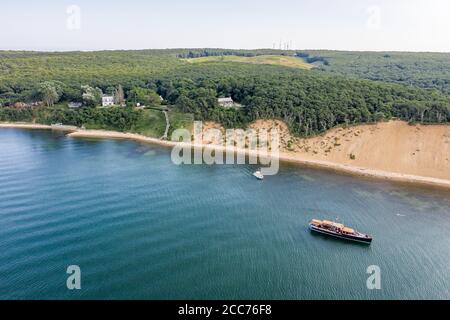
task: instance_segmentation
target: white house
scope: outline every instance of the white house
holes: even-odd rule
[[[102,105],[103,107],[110,106],[114,105],[114,97],[112,96],[102,96]]]
[[[234,106],[234,102],[231,97],[228,97],[224,98],[218,98],[218,102],[220,106],[225,107],[225,108],[232,107]]]

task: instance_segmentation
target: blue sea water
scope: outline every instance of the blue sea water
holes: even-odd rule
[[[381,181],[371,180],[286,164],[282,165],[279,174],[258,182],[252,175],[256,167],[248,165],[209,165],[175,166],[170,159],[170,149],[128,141],[74,139],[52,131],[0,129],[0,299],[388,299],[450,299],[450,192],[414,187]],[[350,226],[374,236],[373,244],[369,246],[328,238],[310,233],[306,225],[311,218],[337,218]],[[381,274],[381,290],[368,290],[366,269],[372,265],[380,266]],[[68,265],[78,265],[81,269],[81,290],[67,290]]]

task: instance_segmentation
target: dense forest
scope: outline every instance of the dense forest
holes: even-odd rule
[[[340,124],[370,122],[397,117],[404,120],[434,123],[450,122],[450,99],[449,78],[450,54],[392,53],[353,53],[318,51],[238,50],[203,49],[180,49],[174,50],[112,51],[94,52],[48,53],[22,52],[0,52],[0,102],[4,107],[0,109],[0,121],[28,121],[32,119],[42,123],[57,122],[78,125],[95,123],[102,127],[124,131],[132,129],[140,119],[138,111],[128,108],[97,109],[92,107],[69,110],[48,107],[46,111],[40,111],[7,107],[17,102],[44,101],[49,106],[58,101],[83,101],[87,106],[86,95],[95,96],[103,93],[120,91],[123,98],[130,102],[150,98],[157,103],[157,93],[175,111],[191,114],[197,119],[219,121],[227,127],[245,126],[250,121],[261,118],[277,118],[285,120],[296,135],[309,135],[318,133]],[[250,56],[267,54],[295,55],[316,66],[312,71],[272,65],[258,65],[230,62],[214,62],[202,64],[188,64],[182,59],[219,55],[233,55]],[[245,107],[225,109],[218,105],[217,97],[229,96]]]
[[[435,88],[440,90],[450,96],[450,53],[418,53],[396,52],[353,52],[331,51],[306,51],[297,53],[297,55],[304,58],[307,62],[315,64],[318,70],[348,76],[358,77],[365,79],[399,83],[411,86],[417,86],[423,88]]]
[[[396,84],[351,79],[340,76],[326,75],[317,75],[309,72],[291,69],[278,72],[279,68],[272,66],[261,66],[256,69],[249,65],[229,65],[226,69],[219,62],[206,65],[184,68],[183,77],[168,74],[166,81],[157,82],[158,89],[170,103],[175,104],[184,111],[192,113],[199,119],[210,119],[221,122],[226,126],[236,126],[260,118],[280,118],[286,121],[294,132],[301,135],[309,135],[324,131],[338,124],[349,123],[372,122],[397,117],[407,121],[436,122],[450,122],[450,98],[439,91],[408,87]],[[247,108],[232,110],[225,110],[217,106],[216,95],[230,96]],[[236,76],[241,71],[246,75]]]

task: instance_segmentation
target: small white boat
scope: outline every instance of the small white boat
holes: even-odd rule
[[[264,178],[263,173],[262,175],[261,171],[257,171],[253,173],[253,177],[254,176],[259,180],[263,180]]]

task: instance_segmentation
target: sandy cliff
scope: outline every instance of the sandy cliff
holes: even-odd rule
[[[443,179],[450,179],[450,125],[410,125],[401,121],[393,121],[369,125],[361,125],[344,128],[335,128],[319,136],[303,139],[291,137],[285,124],[279,121],[267,120],[261,120],[251,125],[255,128],[263,128],[276,127],[282,134],[282,152],[293,157],[316,161],[324,161],[384,171]]]

